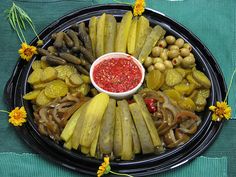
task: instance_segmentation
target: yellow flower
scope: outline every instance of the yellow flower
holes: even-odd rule
[[[107,156],[108,157],[104,157],[104,161],[100,166],[97,172],[97,177],[100,177],[104,174],[108,174],[109,173],[111,168],[110,169],[109,161],[109,157]]]
[[[31,46],[26,43],[22,43],[21,47],[18,51],[18,54],[19,52],[21,58],[26,60],[27,61],[28,61],[32,58],[34,54],[37,54],[37,48],[33,46]]]
[[[15,126],[22,126],[22,124],[26,122],[26,117],[27,115],[24,107],[18,108],[20,107],[17,107],[9,113],[9,123],[13,124]]]
[[[227,105],[228,104],[224,101],[225,102],[221,102],[217,101],[216,106],[211,106],[210,105],[209,110],[213,111],[212,120],[215,121],[219,121],[223,118],[227,119],[227,120],[231,118],[231,107]]]
[[[39,47],[43,45],[44,44],[43,40],[38,40],[37,43],[38,48]]]
[[[143,13],[145,9],[145,4],[146,6],[145,1],[146,0],[136,0],[133,8],[133,15],[135,16],[142,15],[142,13]]]

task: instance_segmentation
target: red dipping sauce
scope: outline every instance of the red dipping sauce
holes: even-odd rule
[[[130,90],[136,87],[140,82],[142,78],[142,75],[141,70],[137,64],[131,59],[133,58],[110,58],[112,59],[107,59],[102,61],[99,63],[94,67],[93,76],[94,82],[101,88],[107,91],[116,93],[129,91]]]

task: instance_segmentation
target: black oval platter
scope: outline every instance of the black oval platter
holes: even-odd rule
[[[224,98],[226,91],[226,85],[220,68],[213,56],[209,51],[194,34],[178,23],[172,20],[161,13],[150,9],[146,9],[143,15],[149,19],[152,26],[159,23],[168,33],[182,38],[193,46],[193,52],[196,58],[197,68],[205,73],[210,79],[212,83],[211,94],[206,109],[201,115],[203,120],[198,131],[187,143],[172,150],[168,150],[164,153],[159,155],[149,154],[151,155],[137,155],[133,161],[111,161],[112,170],[117,172],[126,173],[136,176],[145,176],[170,170],[186,163],[192,160],[204,151],[212,143],[219,133],[224,122],[211,122],[211,114],[208,110],[207,107]],[[31,89],[27,82],[28,75],[31,71],[31,64],[38,57],[36,56],[28,63],[22,60],[18,60],[12,75],[6,85],[4,94],[6,104],[12,109],[17,106],[25,106],[28,117],[27,116],[28,122],[21,127],[15,128],[23,140],[34,150],[49,160],[68,168],[86,174],[95,175],[98,167],[101,163],[101,161],[87,157],[76,151],[69,151],[63,148],[61,144],[56,144],[50,139],[41,135],[38,131],[34,121],[32,109],[30,102],[23,100],[22,96]],[[98,5],[76,11],[64,16],[51,24],[40,33],[40,38],[46,42],[43,47],[47,47],[51,41],[50,37],[52,33],[67,29],[73,24],[84,21],[87,23],[92,16],[99,16],[103,13],[113,14],[119,21],[125,12],[132,10],[132,6],[117,4],[110,4],[106,5]],[[31,45],[36,45],[36,37],[31,43]]]

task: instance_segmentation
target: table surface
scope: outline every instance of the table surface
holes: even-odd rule
[[[201,39],[201,40],[208,48],[214,56],[222,69],[227,84],[235,67],[236,55],[236,37],[235,33],[236,25],[236,1],[232,0],[223,1],[221,0],[179,0],[175,1],[161,0],[147,0],[147,7],[150,7],[163,13],[185,26]],[[100,1],[92,0],[64,0],[16,0],[15,2],[24,9],[25,9],[34,21],[36,29],[39,32],[53,21],[66,14],[74,10],[100,3],[111,3],[115,1],[105,0]],[[0,1],[0,37],[1,41],[0,46],[2,52],[0,56],[1,61],[0,70],[0,102],[0,109],[7,109],[7,107],[4,103],[3,93],[5,84],[9,78],[18,59],[17,51],[20,47],[20,42],[15,34],[10,27],[3,13],[3,11],[11,5],[11,1]],[[236,133],[234,132],[236,129],[236,121],[232,119],[232,120],[225,122],[220,134],[214,142],[202,155],[208,157],[227,157],[228,167],[228,177],[236,177]],[[1,114],[0,121],[0,152],[34,153],[19,137],[12,126],[8,124],[8,118],[6,114]],[[233,117],[235,114],[234,106],[236,101],[234,92],[236,87],[235,80],[229,96],[229,103],[233,110]],[[26,31],[27,41],[31,41],[34,37],[34,33]],[[133,2],[128,0],[122,2]]]

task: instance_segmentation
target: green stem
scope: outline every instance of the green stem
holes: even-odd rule
[[[4,110],[0,110],[0,112],[4,113],[8,113],[9,115],[9,112]]]
[[[39,41],[40,39],[37,33],[36,32],[36,31],[32,23],[27,19],[26,19],[28,23],[31,27],[33,31],[38,39]]]
[[[231,88],[234,76],[236,72],[236,68],[235,68],[230,80],[229,86],[225,97],[224,102],[226,102],[228,96]]]
[[[14,7],[14,11],[17,23],[19,29],[24,42],[26,42],[26,39],[25,38],[22,30],[20,24],[17,13],[16,9]],[[18,30],[16,30],[16,31],[19,35]],[[21,41],[22,43],[22,40]]]
[[[112,171],[110,171],[110,173],[121,176],[123,176],[134,177],[131,175],[121,173],[117,173]]]

